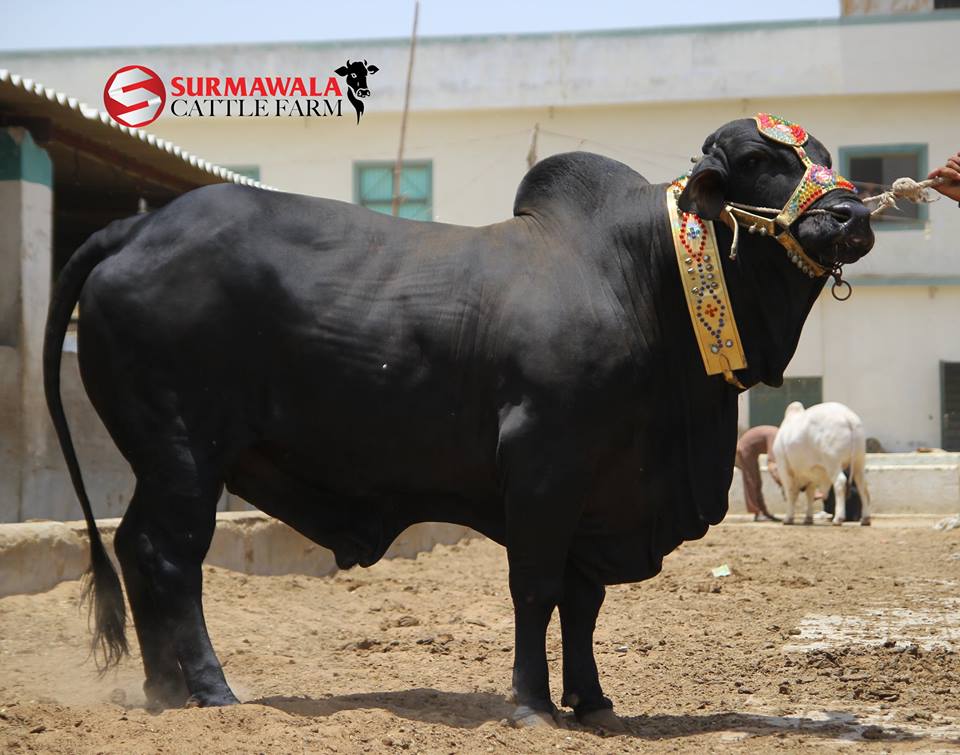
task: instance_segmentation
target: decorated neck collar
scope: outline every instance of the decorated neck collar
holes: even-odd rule
[[[666,200],[675,252],[688,310],[706,373],[710,375],[722,374],[727,382],[740,389],[746,389],[732,372],[746,367],[747,363],[725,281],[713,222],[677,208],[677,199],[687,184],[688,176],[682,176],[667,187]]]

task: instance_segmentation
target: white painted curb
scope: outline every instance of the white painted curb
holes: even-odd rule
[[[296,573],[322,577],[337,570],[332,552],[310,541],[282,523],[259,512],[223,512],[218,514],[216,531],[205,563],[250,574],[269,575]],[[62,581],[78,579],[88,567],[89,555],[85,524],[81,521],[64,522],[41,521],[0,525],[0,596],[45,591]],[[451,544],[477,534],[465,526],[435,523],[413,525],[401,534],[386,553],[385,558],[411,557],[438,544]],[[113,535],[120,519],[98,519],[98,527],[111,556]]]

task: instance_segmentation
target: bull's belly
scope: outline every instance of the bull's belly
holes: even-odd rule
[[[441,496],[481,500],[497,492],[495,471],[467,447],[452,440],[448,445],[422,444],[400,436],[373,438],[362,443],[356,443],[333,432],[329,438],[316,438],[310,443],[285,443],[283,439],[271,439],[256,445],[255,451],[271,461],[282,472],[301,481],[309,487],[325,491],[329,496],[347,499],[393,499],[397,501],[407,501],[418,496]]]
[[[503,508],[497,504],[496,488],[481,471],[468,465],[464,459],[438,448],[435,454],[417,458],[381,444],[370,443],[364,448],[320,442],[306,447],[260,443],[243,454],[227,474],[227,487],[262,510],[284,522],[317,543],[333,550],[341,569],[359,564],[367,567],[380,559],[393,541],[409,525],[430,521],[467,525],[497,540],[503,541]]]
[[[385,391],[365,391],[357,385],[350,397],[339,394],[336,400],[320,401],[314,398],[306,412],[293,391],[279,393],[290,401],[275,407],[253,444],[240,455],[227,473],[228,487],[259,508],[289,524],[309,538],[335,551],[340,566],[374,563],[401,531],[412,524],[427,521],[464,524],[502,541],[503,520],[495,469],[496,427],[481,422],[477,411],[452,409],[414,390],[404,398]]]
[[[476,407],[451,408],[433,405],[416,395],[387,395],[383,392],[335,402],[316,402],[306,411],[293,407],[289,413],[278,413],[283,418],[265,426],[257,444],[279,467],[322,488],[353,498],[388,495],[445,494],[469,498],[486,496],[496,490],[496,416],[484,417]]]

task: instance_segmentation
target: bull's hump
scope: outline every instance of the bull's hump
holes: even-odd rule
[[[539,162],[526,174],[517,191],[513,211],[515,216],[530,215],[545,217],[566,218],[571,216],[590,217],[599,212],[606,203],[620,194],[619,190],[648,183],[641,175],[626,165],[610,158],[587,152],[571,152],[551,156]]]

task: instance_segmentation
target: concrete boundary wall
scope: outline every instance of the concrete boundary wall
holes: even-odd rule
[[[332,552],[310,541],[282,523],[259,512],[224,512],[218,514],[217,528],[205,564],[258,575],[297,574],[324,576],[337,570]],[[44,521],[0,525],[0,596],[45,591],[65,580],[79,579],[89,565],[89,554],[85,524],[81,521],[61,522]],[[412,558],[422,551],[428,551],[438,544],[451,544],[477,534],[467,527],[440,523],[425,523],[411,526],[401,534],[386,553],[385,558]],[[98,521],[100,531],[112,556],[112,538],[120,519],[104,519]]]

